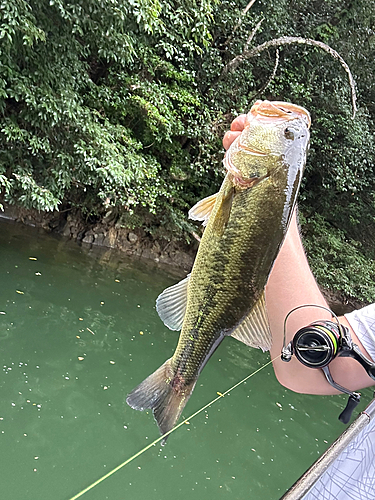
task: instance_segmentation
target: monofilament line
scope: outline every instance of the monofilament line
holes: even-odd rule
[[[112,470],[103,476],[83,490],[68,500],[75,500],[79,498],[109,477],[128,464],[169,435],[180,427],[188,422],[193,418],[206,409],[233,390],[253,376],[269,365],[274,361],[280,357],[280,355],[265,364],[233,386],[207,404],[170,430],[129,458]]]

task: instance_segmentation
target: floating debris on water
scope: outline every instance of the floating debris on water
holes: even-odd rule
[[[87,329],[92,335],[96,335],[95,334],[90,328],[86,327],[86,331]]]
[[[140,331],[139,334],[142,335],[145,333],[142,331]]]

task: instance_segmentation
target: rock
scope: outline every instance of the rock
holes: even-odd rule
[[[77,239],[79,231],[79,229],[75,226],[71,226],[71,235],[73,239]]]
[[[126,233],[122,230],[118,230],[118,234],[117,238],[116,245],[119,249],[123,249],[122,248],[126,249],[130,248],[130,244],[131,245],[128,239],[127,238],[127,233]]]
[[[158,254],[161,253],[161,247],[158,241],[154,241],[153,243],[152,250],[153,252]]]
[[[142,258],[152,259],[156,256],[155,255],[149,248],[145,248],[142,252]]]
[[[49,227],[51,231],[53,231],[57,230],[61,223],[59,217],[53,217],[49,222]]]
[[[86,234],[82,240],[82,242],[86,243],[91,244],[94,242],[94,235],[92,234],[87,234],[86,232]]]
[[[115,228],[114,227],[110,227],[107,233],[103,244],[108,247],[113,248],[117,247],[116,246],[117,236],[117,232]]]
[[[161,254],[159,257],[159,262],[166,264],[170,264],[171,263],[171,259],[170,259],[169,255],[165,254]]]
[[[41,223],[41,227],[47,232],[51,232],[52,230],[52,229],[48,223],[49,222],[44,221]]]
[[[103,245],[104,239],[105,239],[105,235],[102,233],[98,233],[100,234],[94,234],[94,244],[99,245]]]
[[[136,243],[138,241],[138,237],[135,233],[131,232],[129,232],[128,236],[128,240],[132,243]]]
[[[71,225],[70,221],[66,221],[68,222],[66,223],[62,232],[63,236],[70,236],[71,232]]]

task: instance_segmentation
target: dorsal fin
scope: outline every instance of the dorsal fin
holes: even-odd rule
[[[272,343],[272,339],[266,310],[264,291],[260,298],[256,303],[250,312],[241,323],[231,334],[231,336],[251,347],[260,348],[264,351],[266,351],[270,349]]]
[[[186,310],[187,300],[187,292],[190,274],[188,276],[178,283],[165,289],[158,297],[156,301],[156,309],[160,318],[167,327],[172,330],[181,330]]]
[[[194,205],[189,211],[188,215],[190,219],[195,220],[202,221],[202,225],[205,226],[207,225],[209,217],[215,204],[218,193],[212,195],[201,200]]]

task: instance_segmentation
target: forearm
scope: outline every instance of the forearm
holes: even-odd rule
[[[266,289],[266,302],[273,342],[271,353],[272,358],[276,358],[273,364],[276,375],[281,384],[297,392],[316,394],[332,394],[336,392],[326,380],[322,370],[307,368],[294,358],[288,363],[281,361],[279,356],[283,345],[283,328],[286,315],[295,307],[305,304],[310,304],[327,306],[325,299],[322,295],[309,267],[299,234],[295,213],[294,213],[289,230],[269,277]],[[360,364],[353,359],[340,357],[333,360],[330,364],[330,370],[334,380],[344,387],[353,390],[373,385],[373,381],[367,374]],[[330,314],[321,309],[315,308],[303,308],[293,313],[288,319],[286,343],[288,343],[299,329],[316,320],[331,319]],[[247,115],[240,115],[231,123],[231,130],[226,133],[223,140],[223,144],[226,150],[244,128]],[[359,347],[365,355],[369,356],[344,317],[339,321],[348,327],[353,340]]]
[[[299,233],[295,213],[294,215],[287,236],[281,248],[270,275],[266,288],[266,302],[273,342],[271,350],[272,359],[280,355],[283,344],[283,331],[285,318],[291,309],[300,305],[309,304],[327,306],[308,264]],[[273,363],[276,376],[283,385],[297,392],[316,394],[332,394],[336,392],[328,383],[325,378],[322,370],[308,368],[301,364],[294,356],[289,363],[284,362],[278,357]],[[358,363],[352,359],[346,358],[336,358],[330,365],[330,370],[335,381],[344,386],[353,390],[373,384],[373,382]],[[287,323],[286,342],[288,343],[300,328],[307,325],[313,321],[332,318],[329,313],[321,309],[312,307],[297,310],[289,318]],[[352,331],[351,332],[354,341],[366,353]],[[339,319],[347,326],[348,325],[344,317]]]

